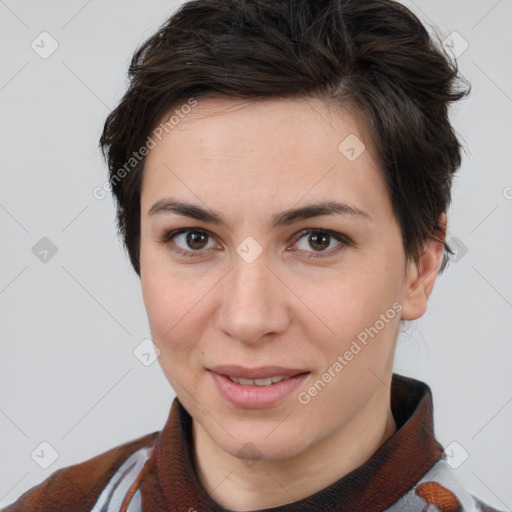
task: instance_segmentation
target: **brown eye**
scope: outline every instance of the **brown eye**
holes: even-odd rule
[[[208,235],[199,232],[193,231],[189,231],[186,235],[186,244],[191,248],[195,250],[199,250],[205,247]]]
[[[207,247],[209,241],[211,241],[211,237],[209,233],[199,228],[187,228],[166,233],[160,241],[164,245],[169,246],[172,251],[188,257],[195,257],[202,256],[213,246]]]
[[[302,247],[299,247],[300,250],[310,253],[308,257],[327,257],[333,255],[345,247],[351,245],[351,242],[349,238],[342,234],[327,230],[315,229],[312,229],[302,232],[295,245],[298,245],[302,239],[306,239],[306,243],[302,244]],[[333,240],[337,242],[331,250],[325,250],[332,244]],[[310,250],[312,247],[313,251]]]
[[[325,249],[329,246],[330,239],[330,235],[326,235],[314,233],[314,234],[309,235],[309,239],[308,241],[315,250],[321,251]]]

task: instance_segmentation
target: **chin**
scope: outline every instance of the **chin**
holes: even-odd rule
[[[299,431],[295,429],[285,429],[279,422],[273,422],[272,426],[265,428],[243,428],[235,423],[231,423],[223,424],[232,437],[223,430],[219,439],[217,436],[219,433],[217,428],[214,432],[207,431],[210,436],[224,451],[235,457],[242,459],[252,459],[254,463],[258,460],[263,460],[274,461],[285,460],[295,456],[307,449],[308,443],[307,433]]]
[[[299,454],[302,450],[296,444],[286,445],[279,443],[262,442],[261,439],[253,439],[247,438],[246,443],[239,445],[226,447],[225,451],[240,459],[242,463],[249,465],[254,465],[259,461],[280,461],[289,459]]]

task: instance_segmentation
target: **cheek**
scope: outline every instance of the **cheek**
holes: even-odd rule
[[[318,282],[314,285],[307,284],[307,292],[305,296],[309,298],[316,311],[320,312],[319,316],[329,322],[333,322],[339,329],[340,325],[347,327],[358,324],[365,319],[370,318],[382,299],[383,292],[382,287],[383,283],[371,268],[351,267],[350,269],[342,270],[339,275],[322,284]]]
[[[145,306],[152,329],[157,331],[160,336],[173,327],[190,307],[189,303],[194,300],[192,287],[181,278],[176,270],[165,259],[165,252],[158,248],[149,247],[144,241],[141,247],[141,287]]]
[[[207,295],[213,284],[207,284],[211,281],[204,278],[192,279],[177,275],[167,266],[167,270],[151,269],[147,266],[141,280],[143,297],[152,335],[152,340],[160,350],[160,360],[168,367],[174,367],[181,361],[181,366],[195,354],[200,350],[200,341],[203,337],[208,318],[211,314],[208,305],[208,299]]]
[[[329,354],[331,359],[349,348],[353,340],[360,336],[364,339],[364,333],[378,322],[379,338],[386,337],[391,341],[398,316],[392,307],[399,297],[397,282],[396,271],[383,264],[383,260],[371,263],[362,261],[359,267],[344,270],[322,282],[316,280],[314,285],[305,282],[299,295],[307,307],[303,311],[301,327],[322,351]],[[379,319],[388,312],[384,327]],[[389,344],[385,343],[381,345],[383,351]]]

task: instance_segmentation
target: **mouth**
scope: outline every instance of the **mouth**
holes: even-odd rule
[[[292,377],[304,373],[309,373],[310,370],[289,368],[278,366],[263,366],[252,368],[248,368],[236,365],[219,365],[207,369],[209,371],[235,379],[257,380],[281,377],[286,378]]]
[[[280,382],[286,379],[289,379],[293,377],[278,376],[274,376],[262,379],[254,379],[238,378],[228,375],[221,375],[228,378],[233,382],[243,385],[252,386],[267,386],[275,384]]]
[[[206,368],[212,377],[221,396],[231,404],[239,408],[254,409],[273,406],[284,400],[300,383],[304,381],[311,372],[309,370],[288,368],[273,366],[251,368],[229,365]]]

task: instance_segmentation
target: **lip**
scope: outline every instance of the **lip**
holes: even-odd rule
[[[264,366],[252,368],[248,368],[236,365],[222,365],[208,368],[210,371],[220,375],[227,375],[238,378],[255,379],[261,379],[276,376],[292,377],[299,374],[308,372],[308,370],[302,369],[294,369],[277,366]]]
[[[223,374],[216,373],[220,367],[216,367],[216,371],[208,370],[221,396],[232,405],[238,408],[247,409],[258,409],[271,407],[280,403],[296,389],[310,374],[308,371],[287,369],[276,367],[268,367],[253,369],[249,372],[247,368],[235,367],[230,367],[230,372]],[[288,376],[286,372],[291,374],[288,379],[267,386],[247,385],[238,384],[230,380],[226,375],[239,378],[268,378],[272,375]],[[234,368],[237,368],[238,374],[232,373]],[[254,375],[251,377],[245,375]]]

